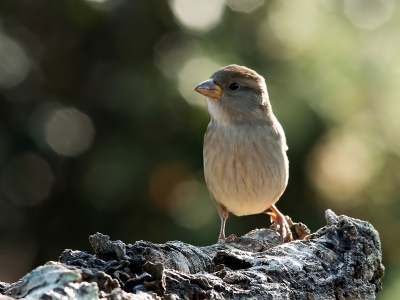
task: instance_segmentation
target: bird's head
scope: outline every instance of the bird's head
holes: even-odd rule
[[[210,79],[203,82],[196,86],[195,91],[207,97],[208,109],[213,120],[224,123],[256,123],[268,119],[270,108],[266,86],[264,78],[254,71],[243,66],[235,65],[229,65],[219,69],[211,75]]]

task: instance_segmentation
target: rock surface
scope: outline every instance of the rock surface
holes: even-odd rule
[[[367,222],[344,216],[337,216],[328,209],[325,214],[327,225],[313,234],[305,235],[307,229],[303,223],[292,224],[292,234],[297,239],[283,244],[282,238],[274,231],[269,229],[255,230],[229,244],[217,244],[205,247],[197,247],[177,241],[158,244],[142,241],[126,245],[120,241],[111,241],[108,236],[97,233],[89,237],[95,255],[80,251],[66,250],[60,255],[59,262],[50,262],[32,271],[14,284],[0,283],[0,299],[25,298],[56,299],[167,299],[316,299],[375,299],[376,294],[381,290],[381,279],[385,270],[382,264],[381,246],[378,232]]]

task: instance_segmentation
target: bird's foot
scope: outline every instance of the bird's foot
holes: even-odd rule
[[[237,239],[237,236],[233,234],[232,234],[228,237],[219,237],[218,242],[222,244],[229,243],[230,243]]]
[[[275,211],[273,210],[272,212],[268,212],[268,213],[270,216],[271,222],[274,222],[273,227],[276,231],[280,233],[284,240],[286,240],[286,238],[291,232],[287,220],[286,222],[286,217],[278,211],[277,210]]]

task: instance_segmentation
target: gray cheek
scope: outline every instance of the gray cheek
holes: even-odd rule
[[[257,96],[252,93],[247,92],[243,91],[243,92],[239,91],[232,95],[232,104],[239,109],[243,111],[251,111],[258,108],[260,104],[260,102]]]

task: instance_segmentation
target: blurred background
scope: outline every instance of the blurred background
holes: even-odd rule
[[[395,0],[172,0],[168,1],[146,0],[15,0],[0,2],[0,281],[13,282],[35,267],[57,258],[66,247],[92,252],[87,237],[97,231],[130,244],[140,239],[161,243],[174,239],[197,245],[207,245],[217,242],[220,220],[204,183],[202,164],[202,141],[209,118],[204,97],[192,91],[196,84],[208,78],[218,68],[234,62],[254,69],[265,77],[274,111],[285,130],[289,146],[290,176],[288,187],[277,206],[295,221],[306,223],[313,232],[325,225],[324,211],[331,207],[335,212],[371,222],[380,233],[386,270],[382,291],[377,299],[396,299],[400,292],[400,217],[400,9]],[[270,227],[268,215],[237,217],[231,215],[227,223],[227,234],[242,235],[255,228]]]

